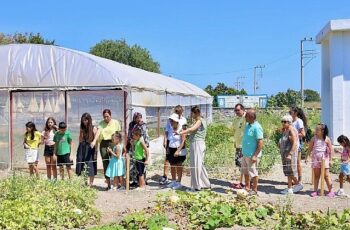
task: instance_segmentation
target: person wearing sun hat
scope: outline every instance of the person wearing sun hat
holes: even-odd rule
[[[168,120],[165,129],[164,136],[164,140],[163,145],[166,151],[166,154],[164,164],[164,168],[163,175],[160,179],[159,181],[160,185],[164,185],[169,183],[167,175],[169,170],[169,137],[170,139],[173,132],[173,129],[171,125],[169,118]],[[182,128],[186,128],[187,126],[187,121],[185,117],[183,115],[184,110],[182,106],[180,105],[176,105],[178,106],[175,106],[173,114],[176,114],[179,118],[179,124]]]
[[[171,172],[172,182],[167,185],[168,188],[176,189],[180,189],[182,187],[181,183],[182,175],[183,168],[182,167],[183,162],[186,160],[186,155],[182,153],[186,153],[185,144],[186,139],[186,135],[185,134],[181,135],[177,134],[183,130],[183,128],[180,124],[179,114],[173,113],[169,118],[170,123],[173,130],[173,132],[168,136],[170,136],[168,145],[169,155],[169,160]]]

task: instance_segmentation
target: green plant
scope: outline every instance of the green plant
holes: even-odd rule
[[[96,197],[96,191],[85,186],[83,178],[76,178],[70,181],[58,181],[55,183],[45,180],[41,180],[34,178],[15,174],[6,179],[0,181],[0,228],[13,229],[36,229],[59,228],[75,228],[82,227],[88,224],[93,224],[98,222],[100,218],[100,214],[94,206],[94,201]]]
[[[335,158],[330,166],[330,172],[336,174],[340,174],[340,171],[341,163],[340,159],[336,158]]]

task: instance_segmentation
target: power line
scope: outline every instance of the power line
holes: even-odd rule
[[[229,71],[221,72],[203,73],[165,73],[163,74],[174,76],[206,76],[210,75],[210,76],[231,74],[233,73],[242,72],[246,71],[253,70],[255,66],[251,66],[253,67],[248,67],[246,68],[233,70]],[[300,52],[298,51],[299,52],[294,52],[290,54],[286,55],[283,56],[271,61],[266,64],[265,65],[265,66],[269,66],[281,61],[288,59],[298,54]]]

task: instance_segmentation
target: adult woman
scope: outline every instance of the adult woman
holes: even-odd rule
[[[121,131],[121,127],[118,121],[111,118],[111,110],[107,109],[106,109],[104,110],[103,111],[103,120],[99,123],[98,130],[98,131],[94,140],[91,146],[92,147],[94,147],[97,138],[99,138],[100,144],[100,150],[101,156],[103,163],[104,175],[105,173],[109,163],[109,155],[107,149],[109,147],[113,148],[112,139],[112,135],[116,132],[117,132]],[[105,175],[107,186],[108,184],[107,189],[110,189],[110,179],[109,177]]]
[[[307,127],[307,119],[302,109],[296,107],[292,107],[289,112],[292,117],[293,121],[292,123],[294,128],[297,130],[298,136],[299,141],[297,147],[298,145],[298,155],[297,166],[298,176],[298,180],[301,184],[302,176],[301,156],[301,152],[303,148],[303,139],[305,136],[305,127]]]
[[[55,133],[56,132],[58,127],[57,126],[55,119],[52,117],[48,117],[45,124],[45,128],[43,132],[42,133],[42,139],[41,143],[45,145],[44,150],[44,154],[46,165],[47,173],[47,177],[50,181],[52,175],[54,180],[57,180],[56,156],[54,154],[54,149],[55,143],[53,140]]]
[[[97,175],[96,149],[94,145],[92,145],[93,142],[97,133],[97,128],[92,125],[92,119],[90,113],[84,113],[81,118],[80,130],[79,139],[79,145],[77,150],[76,163],[77,161],[76,168],[76,173],[79,177],[82,172],[86,171],[89,178],[89,186],[92,186],[94,180],[94,176]]]
[[[186,156],[181,155],[182,151],[185,150],[185,146],[186,136],[185,134],[179,135],[176,134],[180,132],[181,132],[183,128],[180,124],[180,117],[177,113],[173,113],[169,118],[172,128],[175,132],[172,132],[169,137],[169,161],[171,166],[171,170],[172,182],[166,187],[174,189],[179,189],[183,186],[181,185],[182,173],[183,169],[182,165],[186,158]]]
[[[205,120],[201,116],[200,110],[198,106],[191,107],[191,116],[194,120],[193,126],[188,129],[179,132],[180,135],[185,134],[190,134],[190,156],[191,178],[191,189],[187,191],[196,191],[200,190],[204,188],[210,188],[211,186],[208,176],[207,172],[204,166],[204,160],[206,147],[205,144],[206,130],[207,128]]]
[[[292,194],[301,190],[303,187],[298,181],[296,177],[297,173],[297,162],[298,154],[297,145],[298,139],[297,132],[292,125],[292,118],[290,115],[286,115],[281,119],[282,125],[282,136],[279,141],[280,154],[282,159],[283,171],[285,175],[288,179],[288,188],[280,192],[283,194]],[[293,189],[292,186],[293,181],[296,184]]]

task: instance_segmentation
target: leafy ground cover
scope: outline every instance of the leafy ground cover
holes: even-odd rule
[[[98,223],[100,217],[100,213],[94,206],[94,201],[96,197],[96,191],[84,185],[84,181],[80,178],[75,178],[70,181],[58,181],[54,183],[47,180],[42,180],[21,175],[14,174],[8,178],[0,181],[0,229],[51,229],[74,228],[86,226],[86,225]]]
[[[243,195],[239,195],[236,197],[229,195],[220,195],[216,193],[207,191],[196,193],[172,192],[159,194],[157,203],[155,207],[146,209],[126,215],[120,223],[107,225],[93,228],[95,230],[124,229],[146,229],[159,230],[166,227],[174,229],[214,229],[222,227],[232,227],[237,226],[250,227],[254,227],[262,229],[350,229],[350,209],[346,209],[341,212],[327,210],[323,212],[317,211],[302,213],[294,213],[291,208],[294,203],[289,196],[278,204],[258,204],[253,197],[248,198]]]

